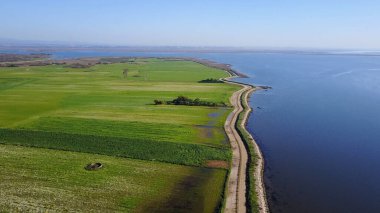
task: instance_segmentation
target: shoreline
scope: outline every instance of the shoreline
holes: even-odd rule
[[[264,171],[265,161],[259,146],[253,137],[245,127],[247,125],[248,119],[252,111],[252,108],[248,105],[248,100],[253,93],[258,90],[260,90],[263,88],[252,88],[246,92],[242,101],[244,101],[244,110],[245,114],[244,115],[243,120],[240,124],[243,129],[248,133],[249,137],[249,142],[254,146],[254,150],[256,155],[255,161],[256,159],[256,166],[254,166],[254,170],[255,182],[255,190],[257,194],[259,211],[264,213],[269,212],[269,208],[266,196],[266,193],[264,181]]]
[[[229,72],[230,76],[221,80],[227,83],[241,86],[242,88],[234,93],[231,97],[230,100],[235,109],[231,112],[226,121],[225,128],[226,133],[230,141],[233,154],[230,174],[227,181],[227,193],[225,201],[225,212],[252,212],[252,205],[257,205],[257,211],[261,213],[265,213],[269,212],[269,208],[267,202],[263,175],[264,169],[264,159],[258,145],[249,132],[245,128],[248,118],[252,110],[248,103],[248,100],[251,94],[255,91],[264,88],[254,86],[247,84],[231,81],[232,78],[239,77],[237,74],[233,75]],[[252,194],[248,194],[252,187],[247,187],[247,183],[254,186],[256,204],[246,202],[248,197],[248,200]],[[252,157],[254,157],[255,164],[252,167]],[[254,178],[254,181],[250,180],[252,174]],[[252,145],[253,150],[249,149]],[[239,115],[243,116],[241,120]],[[254,155],[250,152],[254,151]],[[253,175],[251,169],[253,168]]]
[[[249,77],[231,68],[231,65],[219,63],[210,60],[185,57],[89,57],[87,58],[78,58],[58,60],[49,59],[45,60],[6,62],[1,62],[0,67],[5,66],[39,66],[56,64],[68,66],[80,66],[89,67],[101,63],[128,63],[128,60],[139,58],[156,58],[164,60],[184,60],[189,61],[213,68],[225,71],[230,76],[219,80],[229,84],[239,85],[241,88],[232,94],[230,101],[234,108],[227,118],[224,125],[224,129],[231,145],[231,149],[233,154],[229,174],[226,181],[225,196],[224,202],[225,204],[224,212],[252,212],[252,206],[258,206],[258,212],[268,212],[268,207],[265,194],[265,189],[263,180],[264,160],[259,147],[254,140],[252,136],[245,128],[246,123],[252,109],[248,104],[248,98],[253,92],[259,89],[266,89],[270,87],[257,86],[257,87],[247,84],[233,81],[230,79],[238,77],[242,78]],[[251,172],[251,160],[253,156],[258,164],[254,168],[254,181],[252,181]],[[258,200],[257,204],[250,199],[250,193],[251,187],[246,186],[254,186],[256,193],[254,201]],[[252,144],[254,153],[252,153],[252,149],[249,144]]]

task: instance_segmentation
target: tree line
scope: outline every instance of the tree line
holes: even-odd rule
[[[220,107],[227,107],[228,105],[224,102],[213,102],[200,100],[199,98],[193,99],[183,96],[178,96],[178,97],[170,101],[154,100],[154,104],[156,105],[160,105],[164,104],[169,105],[178,105],[197,106],[201,106]]]

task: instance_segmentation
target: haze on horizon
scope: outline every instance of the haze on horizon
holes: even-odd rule
[[[147,46],[208,46],[292,48],[331,48],[354,49],[380,49],[380,30],[379,26],[380,18],[380,2],[371,0],[324,0],[312,1],[306,0],[264,1],[240,0],[242,1],[212,0],[205,1],[197,0],[189,1],[167,0],[163,1],[149,0],[134,1],[124,0],[88,0],[76,1],[72,0],[60,1],[37,0],[33,1],[21,0],[10,0],[0,2],[2,26],[0,37],[4,39],[70,42],[74,43],[81,42],[89,44]]]

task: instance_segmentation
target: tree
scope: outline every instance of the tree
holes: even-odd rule
[[[154,100],[154,104],[157,105],[162,105],[163,103],[163,101],[159,100],[155,99],[157,100]]]

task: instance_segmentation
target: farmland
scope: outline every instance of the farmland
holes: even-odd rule
[[[181,209],[186,212],[212,212],[221,207],[227,169],[207,168],[208,161],[229,162],[231,157],[231,151],[223,129],[223,124],[232,107],[217,107],[174,105],[155,105],[154,100],[170,101],[180,96],[216,103],[224,102],[229,104],[229,97],[238,87],[223,83],[198,83],[205,79],[216,79],[227,76],[226,72],[190,61],[140,58],[129,60],[123,63],[101,64],[86,67],[74,68],[63,65],[0,67],[0,135],[1,169],[7,173],[1,174],[3,185],[7,187],[0,195],[0,209],[48,209],[52,210],[66,206],[67,210],[87,211],[96,208],[112,209],[119,211],[146,211],[150,208],[165,212]],[[105,164],[105,169],[93,172],[89,172],[83,169],[85,163],[100,161]],[[30,191],[14,192],[21,184],[31,185]],[[59,201],[45,198],[55,193],[63,194]],[[99,205],[91,204],[93,198],[100,196],[102,199]],[[82,198],[74,201],[73,196]],[[25,202],[18,202],[30,198]],[[115,193],[110,192],[117,188]]]

